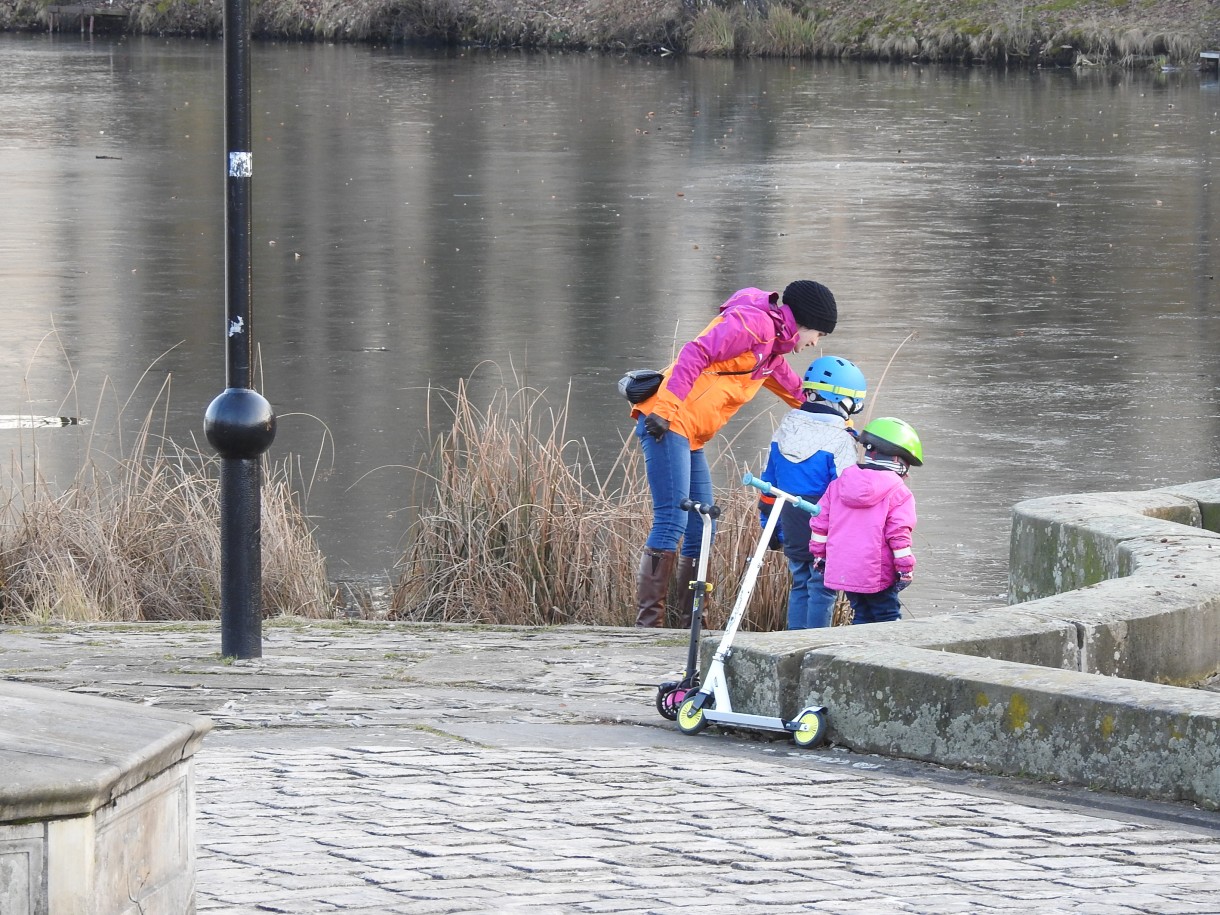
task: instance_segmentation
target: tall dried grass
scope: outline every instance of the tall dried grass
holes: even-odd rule
[[[815,48],[817,27],[816,23],[803,15],[784,6],[774,6],[760,25],[761,43],[756,52],[788,58],[798,58],[812,56]]]
[[[133,0],[129,10],[129,21],[138,33],[161,33],[218,35],[222,32],[223,18],[223,4],[217,0]]]
[[[736,7],[726,9],[716,6],[710,6],[699,9],[691,23],[687,49],[690,54],[712,56],[733,56],[737,51],[737,33],[740,19]]]
[[[74,478],[59,487],[43,478],[35,459],[28,470],[24,458],[15,455],[0,494],[0,621],[23,624],[69,621],[127,621],[216,619],[220,610],[219,459],[178,445],[153,433],[154,412],[149,411],[130,451],[117,457],[89,450]],[[299,489],[289,461],[278,465],[265,464],[265,481],[262,489],[263,615],[326,616],[331,610],[324,558],[316,546],[300,502]]]
[[[566,623],[627,626],[635,622],[634,573],[651,521],[651,502],[638,445],[630,434],[606,473],[596,471],[586,444],[567,437],[568,398],[557,408],[548,405],[544,392],[522,385],[495,389],[486,408],[474,405],[466,382],[455,392],[429,391],[430,407],[441,404],[448,428],[438,433],[428,426],[432,449],[420,466],[415,497],[420,513],[408,536],[391,599],[391,617],[408,620],[530,625]],[[743,487],[730,448],[713,461],[713,477],[726,483],[717,487],[716,501],[723,508],[708,575],[716,589],[708,611],[708,626],[722,625],[735,599],[736,586],[760,537],[755,491]],[[789,575],[781,554],[770,553],[754,590],[745,628],[768,630],[785,627]]]

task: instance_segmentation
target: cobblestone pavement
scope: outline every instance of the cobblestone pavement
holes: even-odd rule
[[[963,773],[827,748],[801,751],[786,741],[710,730],[694,738],[681,734],[653,710],[655,687],[685,655],[684,641],[673,634],[578,628],[536,630],[355,624],[302,624],[267,628],[262,659],[226,664],[217,656],[220,635],[214,626],[87,626],[64,630],[4,629],[2,666],[5,677],[201,713],[218,723],[196,758],[199,913],[667,913],[683,911],[748,913],[1220,913],[1220,815],[1192,808]]]

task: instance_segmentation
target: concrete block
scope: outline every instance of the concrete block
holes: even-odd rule
[[[809,650],[836,645],[885,644],[923,647],[1074,670],[1079,668],[1078,630],[1072,623],[1016,610],[999,612],[991,611],[966,612],[887,624],[764,633],[739,633],[733,642],[731,662],[725,668],[734,710],[750,714],[791,717],[807,704],[803,699],[808,689],[804,659]],[[705,638],[701,644],[701,667],[706,670],[718,643]]]
[[[1157,489],[1149,492],[1085,494],[1025,501],[1015,506],[1011,533],[1009,597],[1014,604],[1080,588],[1127,573],[1120,560],[1119,546],[1126,540],[1145,537],[1182,536],[1183,526],[1198,528],[1201,536],[1212,536],[1201,528],[1202,516],[1197,500]]]
[[[1197,803],[1220,810],[1220,695],[1119,679],[892,645],[846,645],[809,652],[804,662],[817,689],[804,698],[828,706],[831,738],[858,751],[896,755],[996,773],[1056,779],[1123,793]]]
[[[1087,494],[1022,502],[1013,514],[1011,587],[1016,605],[887,624],[791,632],[739,634],[725,668],[735,711],[790,718],[808,704],[826,705],[832,737],[853,748],[999,772],[1069,781],[1137,795],[1188,800],[1220,810],[1220,694],[1176,688],[1197,685],[1220,671],[1220,479],[1149,492]],[[701,646],[704,671],[719,639],[710,633]]]
[[[7,830],[0,828],[0,913],[7,915],[48,915],[44,856],[46,841],[44,824],[15,825]]]
[[[179,915],[195,911],[193,754],[212,724],[197,716],[0,681],[0,768],[6,775],[0,786],[0,913],[43,915]]]
[[[211,725],[202,718],[152,707],[138,707],[90,696],[48,690],[12,682],[0,682],[0,752],[5,760],[6,778],[0,782],[0,822],[88,813],[182,759],[193,755]]]
[[[1201,516],[1201,526],[1208,531],[1220,532],[1220,479],[1208,480],[1166,487],[1160,491],[1192,499],[1198,504]]]
[[[1169,575],[1143,574],[1101,582],[1093,586],[1018,605],[1029,618],[1040,619],[1060,632],[1065,625],[1074,629],[1078,651],[1077,671],[1176,685],[1194,685],[1216,674],[1220,659],[1220,567],[1207,574],[1213,586],[1200,589],[1198,578],[1174,578]],[[992,657],[1026,661],[1000,652]],[[957,650],[950,644],[943,645],[949,650]]]

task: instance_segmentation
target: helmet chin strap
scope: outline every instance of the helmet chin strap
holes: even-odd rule
[[[837,401],[831,401],[823,399],[823,402],[827,403],[846,420],[856,411],[854,399],[845,397]]]

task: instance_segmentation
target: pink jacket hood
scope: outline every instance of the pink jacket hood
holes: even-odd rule
[[[876,593],[892,585],[900,572],[912,571],[916,565],[912,550],[912,533],[917,520],[914,497],[901,475],[885,470],[873,470],[854,465],[845,469],[841,476],[830,484],[819,504],[822,511],[811,519],[811,554],[826,558],[825,583],[828,588],[863,593]]]
[[[907,490],[904,479],[896,473],[885,471],[865,470],[856,465],[857,472],[843,475],[844,481],[840,487],[839,496],[844,506],[855,509],[865,509],[875,506],[884,499],[888,498],[895,490]]]
[[[770,350],[775,354],[784,354],[794,351],[797,340],[799,328],[789,306],[779,302],[779,294],[751,287],[738,291],[719,307],[719,311],[722,315],[731,308],[744,308],[755,309],[766,314],[773,324],[775,339]]]

